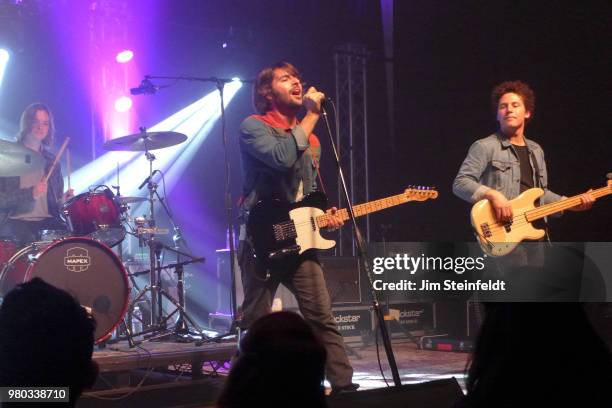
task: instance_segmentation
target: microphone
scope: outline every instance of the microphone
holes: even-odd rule
[[[148,184],[153,176],[154,175],[159,172],[158,170],[154,170],[151,175],[146,178],[140,185],[138,188],[138,190],[140,190],[147,184]]]
[[[156,93],[159,89],[159,87],[154,85],[148,78],[144,78],[146,79],[142,80],[139,86],[135,88],[131,88],[129,92],[133,95],[149,94],[153,94]]]
[[[321,108],[323,109],[327,108],[329,104],[333,102],[332,99],[326,96],[325,97],[321,99],[320,104]],[[305,93],[303,96],[303,100],[305,95]]]
[[[323,97],[325,98],[322,98],[320,103],[321,107],[321,109],[326,109],[328,106],[332,101],[332,99],[328,97]]]

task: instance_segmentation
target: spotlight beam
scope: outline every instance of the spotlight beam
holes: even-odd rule
[[[3,80],[6,70],[6,68],[10,59],[10,56],[9,51],[3,48],[0,48],[0,87],[2,84]]]
[[[154,166],[168,174],[168,189],[172,188],[186,168],[220,116],[220,104],[218,92],[214,90],[204,97],[151,127],[148,131],[174,131],[186,134],[189,139],[184,143],[159,150],[154,153],[157,157]],[[141,152],[110,152],[101,156],[94,161],[82,167],[71,176],[72,185],[76,193],[85,192],[90,186],[103,184],[112,185],[116,183],[116,170],[119,165],[121,189],[122,195],[144,195],[144,191],[139,191],[137,187],[145,177],[148,166],[146,159]],[[241,86],[242,82],[232,81],[226,88],[224,103],[226,108]]]

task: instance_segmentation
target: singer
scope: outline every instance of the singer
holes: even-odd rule
[[[332,386],[332,393],[355,390],[359,385],[352,383],[353,370],[349,363],[342,339],[331,312],[331,302],[322,270],[314,251],[307,251],[299,257],[288,259],[282,270],[270,274],[270,278],[264,281],[256,277],[252,237],[247,235],[245,226],[251,207],[260,200],[273,198],[292,202],[300,200],[304,195],[316,190],[320,153],[320,144],[313,131],[321,115],[321,103],[325,96],[312,86],[304,94],[300,74],[294,66],[286,62],[279,62],[261,71],[256,78],[253,93],[254,106],[259,114],[247,117],[241,124],[240,147],[243,171],[243,193],[240,206],[241,222],[238,258],[241,269],[244,292],[242,327],[247,328],[258,318],[270,312],[273,299],[279,284],[283,283],[296,297],[302,314],[324,346],[327,352],[326,375]],[[339,217],[333,217],[331,228],[341,227],[342,223]],[[303,107],[307,111],[300,122],[296,116]],[[337,210],[333,207],[332,214]]]
[[[34,156],[41,156],[39,160],[32,160],[32,166],[17,177],[0,177],[0,238],[8,238],[17,240],[22,245],[39,240],[41,230],[57,230],[66,228],[59,216],[60,207],[65,201],[73,196],[73,190],[63,191],[64,185],[60,166],[56,166],[47,183],[43,179],[55,161],[55,156],[50,150],[53,144],[54,128],[53,116],[50,110],[44,103],[34,103],[27,107],[21,115],[20,124],[20,130],[17,136],[17,143],[23,147],[25,151]],[[45,164],[41,168],[33,164],[39,161]]]

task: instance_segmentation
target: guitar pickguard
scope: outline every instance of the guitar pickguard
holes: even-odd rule
[[[325,214],[321,209],[314,207],[300,207],[294,209],[289,212],[290,219],[293,220],[295,229],[297,235],[295,239],[296,243],[300,248],[300,254],[309,249],[315,248],[322,249],[329,249],[335,247],[335,241],[326,239],[321,236],[319,228],[316,224],[315,217]]]

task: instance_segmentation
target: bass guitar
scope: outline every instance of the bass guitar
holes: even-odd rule
[[[471,222],[478,241],[484,252],[488,255],[496,257],[507,255],[515,249],[518,244],[524,240],[537,240],[543,238],[545,234],[545,230],[536,228],[531,224],[535,221],[581,204],[580,194],[560,201],[536,207],[535,202],[544,194],[544,190],[537,188],[532,188],[525,191],[514,199],[509,201],[513,212],[512,220],[505,222],[498,221],[493,208],[489,201],[485,199],[474,204],[471,211]],[[596,199],[612,193],[612,180],[608,180],[607,186],[591,191],[592,196]]]

